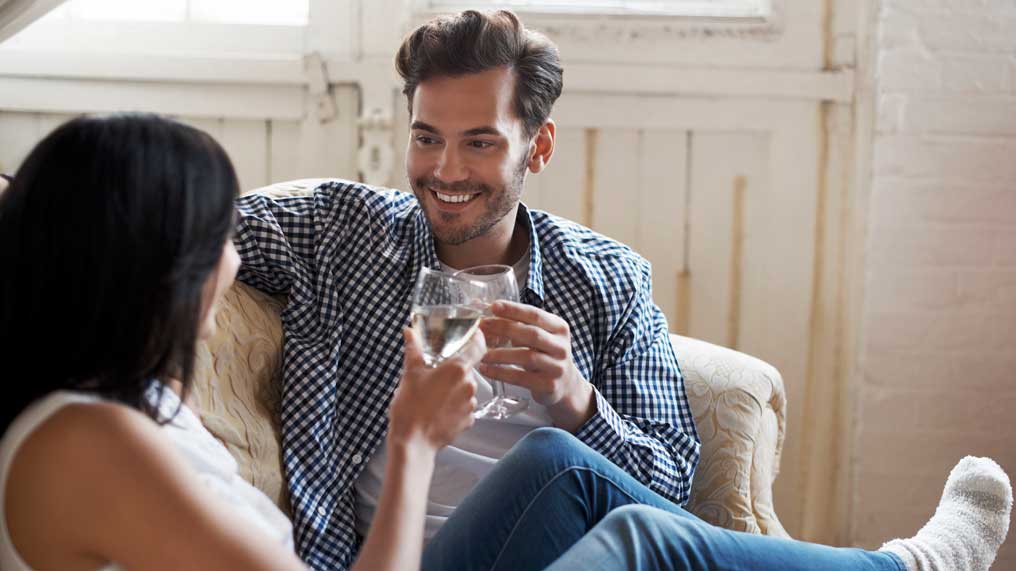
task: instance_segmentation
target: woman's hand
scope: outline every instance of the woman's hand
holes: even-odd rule
[[[423,350],[419,339],[413,330],[406,328],[404,332],[405,346],[403,375],[390,408],[388,440],[391,444],[421,445],[433,453],[451,442],[462,432],[472,426],[474,420],[472,414],[476,407],[474,369],[486,352],[486,345],[483,333],[477,329],[463,348],[452,357],[432,368],[426,365],[423,358]]]
[[[486,343],[482,332],[477,329],[463,348],[455,355],[432,369],[424,363],[421,343],[413,331],[407,328],[404,332],[405,346],[403,375],[390,407],[387,456],[382,489],[376,513],[353,570],[394,570],[419,569],[422,549],[426,504],[437,451],[451,442],[474,423],[472,414],[476,407],[474,368],[486,353]]]

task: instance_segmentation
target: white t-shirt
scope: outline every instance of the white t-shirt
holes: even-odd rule
[[[224,446],[207,430],[189,407],[183,405],[172,421],[160,428],[183,455],[200,480],[220,498],[230,505],[243,524],[257,527],[292,550],[293,546],[291,522],[268,497],[241,477],[235,460]],[[7,476],[14,457],[22,442],[46,420],[68,404],[100,402],[95,396],[69,391],[57,391],[37,401],[24,410],[8,428],[0,442],[0,569],[7,571],[32,571],[14,548],[7,526],[4,504]],[[163,392],[160,409],[164,417],[171,417],[180,403],[178,396],[168,389]],[[121,568],[112,563],[103,567],[101,571],[115,571]]]
[[[435,535],[446,519],[470,492],[477,483],[492,470],[495,464],[515,443],[532,430],[553,424],[545,408],[533,401],[527,389],[505,384],[506,394],[531,399],[527,410],[504,420],[477,419],[472,428],[462,434],[450,445],[441,450],[436,457],[434,474],[428,496],[424,536],[427,541]],[[386,463],[386,446],[382,444],[367,464],[355,484],[356,496],[356,530],[362,536],[366,536],[378,505]],[[520,289],[527,282],[530,257],[528,253],[513,266]],[[492,398],[492,387],[486,379],[476,373],[478,403],[482,403]],[[452,270],[444,265],[446,271]]]

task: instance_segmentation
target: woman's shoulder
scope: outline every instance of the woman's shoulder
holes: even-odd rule
[[[37,563],[42,558],[54,563],[105,540],[101,535],[117,533],[115,517],[109,517],[121,502],[135,502],[150,493],[150,485],[138,486],[137,482],[170,474],[162,468],[174,461],[171,447],[159,433],[157,424],[144,414],[127,406],[107,401],[71,398],[59,399],[52,395],[39,404],[59,407],[27,434],[13,455],[6,478],[4,509],[11,539],[24,560]]]
[[[46,472],[53,472],[53,467],[66,463],[78,466],[91,463],[91,458],[113,461],[126,456],[133,446],[140,443],[149,444],[148,439],[159,440],[157,426],[148,416],[123,404],[86,397],[66,397],[56,401],[57,393],[38,404],[44,405],[55,400],[56,409],[27,435],[17,454],[19,460],[27,460],[30,466],[35,459],[42,461]]]

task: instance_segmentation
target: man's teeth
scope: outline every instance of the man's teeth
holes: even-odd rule
[[[453,195],[445,194],[440,192],[434,191],[435,193],[441,201],[451,203],[461,203],[466,202],[472,199],[475,195]]]

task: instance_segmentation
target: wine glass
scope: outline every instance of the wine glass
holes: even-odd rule
[[[464,346],[476,330],[483,312],[483,302],[487,297],[485,283],[467,280],[445,272],[424,267],[419,274],[413,293],[411,316],[412,327],[420,338],[423,346],[425,363],[432,367],[452,356]]]
[[[468,279],[472,282],[478,282],[486,286],[481,292],[482,298],[478,307],[482,309],[485,316],[490,316],[489,305],[496,301],[501,300],[517,302],[519,298],[518,287],[513,268],[506,265],[484,265],[469,268],[455,272],[454,276]],[[529,404],[529,399],[507,394],[503,381],[488,379],[492,387],[493,399],[481,404],[473,417],[499,420],[508,418],[526,409]],[[507,339],[487,338],[487,347],[510,347],[511,343]]]

